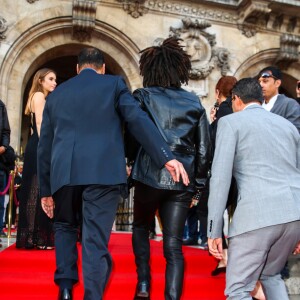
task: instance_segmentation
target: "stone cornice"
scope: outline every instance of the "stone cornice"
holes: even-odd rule
[[[95,2],[93,1],[83,1],[73,0],[73,4],[72,25],[72,32],[73,38],[78,40],[82,42],[85,41],[90,40],[91,36],[91,32],[95,29],[96,13],[97,6]]]
[[[257,32],[270,31],[282,34],[287,33],[296,35],[300,35],[300,17],[297,16],[300,14],[300,1],[296,2],[292,0],[235,0],[227,1],[223,0],[207,1],[193,0],[184,2],[175,0],[102,0],[101,3],[120,3],[125,11],[135,18],[141,17],[145,14],[150,11],[162,14],[179,15],[183,17],[199,18],[204,19],[218,23],[225,23],[234,25],[247,37],[253,37]]]

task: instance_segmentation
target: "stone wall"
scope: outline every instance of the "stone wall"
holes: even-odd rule
[[[23,100],[28,82],[33,74],[39,67],[56,58],[76,55],[82,46],[91,45],[98,47],[105,53],[108,66],[113,73],[123,75],[132,90],[142,85],[138,69],[139,51],[173,34],[181,38],[191,56],[193,68],[189,84],[186,88],[195,92],[202,100],[207,111],[214,102],[214,88],[217,81],[222,75],[234,75],[238,78],[256,75],[261,68],[275,63],[283,68],[284,73],[283,88],[295,97],[295,85],[297,77],[299,78],[299,41],[300,33],[299,26],[300,4],[296,1],[263,1],[255,0],[233,1],[212,1],[118,0],[87,1],[71,0],[1,0],[0,25],[0,97],[6,103],[12,130],[12,145],[19,149],[22,130]]]

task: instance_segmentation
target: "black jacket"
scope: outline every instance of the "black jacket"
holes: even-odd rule
[[[10,131],[11,133],[8,117],[6,108],[4,103],[0,100],[0,146],[4,146],[7,149],[9,147],[10,141]],[[5,170],[8,174],[10,169],[14,169],[11,167],[7,166],[6,161],[6,156],[11,153],[5,152],[0,156],[0,170]],[[12,160],[14,163],[14,158]]]
[[[175,183],[166,169],[158,167],[143,148],[139,149],[132,171],[132,178],[143,183],[159,189],[182,190],[187,190],[193,192],[202,190],[205,186],[207,179],[207,173],[209,168],[211,157],[211,144],[209,126],[205,110],[201,104],[197,96],[180,88],[170,88],[152,87],[137,90],[133,93],[134,97],[139,101],[141,106],[150,116],[158,128],[170,147],[173,154],[184,166],[189,176],[190,184],[187,188],[181,182]]]
[[[216,118],[211,124],[212,138],[212,142],[213,152],[215,148],[216,137],[217,129],[218,122],[221,117],[228,115],[232,113],[233,113],[232,105],[232,101],[231,97],[228,97],[225,101],[221,102],[218,109],[216,113]]]
[[[6,108],[4,103],[0,100],[0,115],[1,119],[0,124],[0,133],[1,135],[0,146],[4,146],[6,148],[9,146],[10,142],[10,131],[11,133],[9,122],[7,113]]]

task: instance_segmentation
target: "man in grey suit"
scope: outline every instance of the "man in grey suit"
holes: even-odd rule
[[[217,132],[216,147],[212,168],[208,206],[208,244],[210,253],[218,259],[222,259],[222,241],[223,217],[232,175],[236,178],[239,193],[236,209],[229,227],[229,244],[225,294],[230,300],[247,299],[252,299],[250,293],[254,288],[257,280],[261,280],[266,298],[272,300],[288,300],[288,295],[280,273],[291,253],[299,253],[300,237],[300,136],[295,126],[285,119],[262,108],[263,97],[261,88],[256,79],[246,78],[239,81],[232,90],[232,102],[234,113],[220,119]]]
[[[282,73],[280,69],[274,66],[269,66],[259,71],[258,79],[263,91],[264,100],[262,104],[263,108],[285,118],[294,124],[300,133],[300,107],[296,100],[291,98],[286,97],[284,94],[279,94],[279,89],[281,85],[282,81]]]

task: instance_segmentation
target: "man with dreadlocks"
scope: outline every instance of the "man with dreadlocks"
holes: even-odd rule
[[[147,48],[141,52],[140,65],[140,72],[143,77],[144,88],[138,89],[133,93],[140,105],[149,115],[170,147],[174,155],[184,166],[190,178],[190,184],[186,186],[179,182],[174,182],[166,171],[157,167],[152,159],[142,147],[138,151],[131,175],[135,182],[134,212],[133,233],[132,241],[137,269],[138,282],[136,288],[135,299],[150,299],[150,273],[149,260],[150,256],[149,233],[149,228],[158,208],[163,228],[163,247],[166,260],[166,270],[165,299],[172,300],[181,299],[184,270],[184,260],[182,250],[182,239],[184,226],[189,208],[198,203],[207,180],[207,173],[211,156],[211,145],[209,131],[209,125],[205,110],[196,95],[181,88],[181,84],[188,83],[191,66],[189,57],[180,44],[180,40],[176,38],[167,38],[160,46]]]

